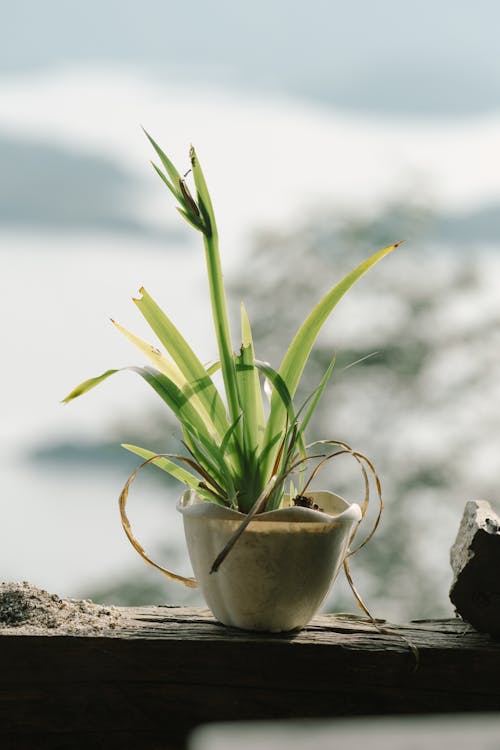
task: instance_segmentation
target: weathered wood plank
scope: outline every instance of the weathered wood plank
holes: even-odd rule
[[[208,612],[183,608],[154,607],[125,609],[126,619],[118,630],[96,636],[20,635],[13,633],[0,635],[0,747],[64,747],[64,736],[81,737],[70,747],[143,748],[182,748],[188,730],[204,722],[229,720],[475,711],[500,711],[500,644],[470,629],[461,620],[425,621],[397,627],[385,625],[381,634],[365,621],[325,615],[316,618],[307,629],[295,634],[257,634],[228,629],[216,623]],[[420,650],[417,669],[414,657],[402,635]]]

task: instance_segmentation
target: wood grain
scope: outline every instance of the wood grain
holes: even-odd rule
[[[424,621],[397,626],[384,625],[382,634],[365,620],[329,615],[318,616],[304,631],[290,634],[256,634],[230,629],[218,624],[208,612],[184,608],[144,607],[126,609],[121,629],[90,637],[0,633],[0,748],[108,748],[175,749],[184,747],[187,733],[198,724],[213,721],[344,716],[500,711],[500,643],[474,631],[460,620]],[[419,650],[418,668],[407,640]]]

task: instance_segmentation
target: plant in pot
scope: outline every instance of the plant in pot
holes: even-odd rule
[[[217,362],[205,367],[169,318],[143,288],[134,302],[163,347],[164,352],[112,321],[121,333],[135,345],[151,365],[131,368],[152,387],[177,418],[182,430],[184,453],[163,454],[131,444],[122,446],[145,459],[127,481],[120,496],[121,521],[128,538],[143,559],[169,577],[191,586],[199,584],[209,608],[222,623],[240,628],[278,632],[302,628],[320,608],[342,564],[352,586],[348,563],[351,542],[368,506],[372,476],[377,490],[379,507],[373,527],[356,549],[364,545],[376,529],[382,508],[380,484],[372,463],[363,455],[340,441],[322,440],[306,445],[305,432],[332,372],[333,359],[317,388],[298,409],[293,401],[296,389],[318,334],[339,300],[373,265],[391,252],[399,243],[381,249],[351,271],[322,298],[299,327],[278,369],[255,358],[251,329],[245,308],[241,307],[241,348],[233,352],[219,251],[217,227],[212,203],[197,155],[191,147],[190,162],[195,191],[192,195],[184,178],[156,142],[148,135],[162,166],[153,166],[178,203],[177,209],[184,219],[202,234],[218,354]],[[187,487],[177,506],[183,517],[188,551],[196,578],[186,578],[167,570],[150,559],[133,534],[125,509],[130,486],[139,469],[151,462]],[[360,467],[366,492],[361,504],[350,504],[333,492],[312,490],[310,485],[326,462],[341,454],[350,454]],[[69,402],[119,371],[113,369],[81,383],[63,401]],[[223,395],[213,379],[219,370],[222,375]]]

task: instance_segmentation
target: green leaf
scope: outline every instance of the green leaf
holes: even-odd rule
[[[191,213],[189,213],[181,207],[177,207],[177,210],[180,214],[191,226],[197,230],[202,232],[204,231],[203,226],[198,217],[197,217]]]
[[[143,129],[146,136],[156,152],[162,164],[170,178],[172,183],[171,187],[160,172],[160,174],[169,187],[169,190],[173,188],[172,192],[182,205],[184,205],[184,199],[180,188],[180,184],[182,179],[181,175],[161,148],[154,140],[145,129]]]
[[[199,461],[197,453],[199,452],[195,450],[191,450],[188,444],[184,442],[184,446],[192,458],[183,457],[183,460],[199,474],[207,485],[211,487],[212,491],[225,499],[225,491],[224,489],[217,480],[215,471],[210,467],[205,467],[205,461]]]
[[[276,397],[280,402],[287,415],[290,424],[295,423],[296,419],[291,394],[285,381],[279,373],[267,363],[263,362],[259,360],[255,360],[255,365],[264,375],[269,381],[273,388],[273,393],[271,401]]]
[[[202,403],[205,410],[212,420],[218,435],[221,441],[229,426],[224,405],[214,384],[203,365],[178,330],[153,299],[149,295],[143,287],[140,291],[142,297],[134,301],[140,311],[173,359]]]
[[[239,423],[244,414],[240,413],[239,417],[234,421],[227,431],[220,446],[220,448],[222,455],[225,455],[229,445]]]
[[[223,452],[212,440],[206,438],[187,427],[187,431],[190,438],[189,443],[185,443],[187,448],[206,472],[204,476],[227,502],[233,507],[236,503],[236,494],[234,482],[231,473],[231,461],[228,461]]]
[[[211,376],[220,370],[221,366],[220,360],[215,360],[217,361],[212,361],[204,365],[206,371],[209,376]]]
[[[202,169],[201,168],[195,149],[191,145],[190,154],[190,158],[194,180],[197,191],[198,205],[204,221],[206,236],[217,238],[217,230],[214,211],[211,199]]]
[[[336,360],[336,355],[334,355],[318,386],[312,395],[305,415],[300,422],[300,434],[303,436],[313,414],[316,408],[330,378],[334,368]]]
[[[188,438],[186,447],[196,455],[196,459],[212,473],[219,483],[225,484],[226,479],[232,486],[232,481],[228,469],[228,463],[219,447],[213,439],[196,430],[195,425],[185,424],[185,428]]]
[[[85,381],[75,388],[63,401],[67,402],[87,392],[115,373],[127,370],[137,373],[148,383],[169,407],[182,425],[188,425],[206,438],[213,440],[213,436],[207,428],[203,416],[198,413],[191,402],[190,398],[184,394],[178,386],[166,376],[153,368],[132,366],[123,368],[109,370],[97,377]]]
[[[168,377],[181,388],[189,383],[176,363],[172,360],[167,358],[159,349],[145,341],[130,331],[113,319],[111,319],[113,326],[126,338],[159,370]]]
[[[197,192],[198,203],[204,222],[204,239],[205,255],[213,319],[229,412],[231,423],[236,420],[240,410],[235,365],[228,318],[226,297],[219,251],[217,232],[212,204],[204,176],[195,149],[191,148],[190,155],[194,179]],[[238,438],[241,443],[241,430],[238,426]]]
[[[227,400],[230,418],[233,423],[237,418],[240,411],[235,364],[231,341],[224,284],[217,242],[214,237],[208,238],[204,236],[205,253],[208,276],[213,321],[215,330],[222,373]]]
[[[274,436],[267,438],[267,429],[264,438],[259,457],[259,467],[261,487],[273,475],[283,475],[287,469],[287,465],[292,459],[296,446],[300,452],[305,453],[305,447],[297,426],[297,418],[294,410],[292,398],[285,382],[276,370],[266,363],[255,359],[255,364],[272,385],[273,389],[283,406],[285,417],[280,429]],[[282,482],[278,482],[271,493],[269,509],[275,508],[279,505]]]
[[[160,148],[145,131],[144,131],[160,157],[172,180],[172,183],[158,166],[153,161],[151,164],[159,176],[172,194],[181,205],[177,209],[190,225],[196,229],[203,232],[206,230],[202,219],[199,215],[198,207],[191,197],[183,179],[178,172],[172,163]]]
[[[196,411],[204,423],[209,434],[218,432],[211,416],[207,411],[204,403],[199,397],[196,391],[175,362],[169,359],[159,350],[155,347],[149,344],[113,320],[112,321],[113,325],[148,359],[156,366],[158,370],[177,386],[185,397],[190,400],[192,406]]]
[[[128,368],[129,369],[136,372],[153,388],[173,412],[184,429],[195,431],[199,439],[204,441],[216,449],[216,444],[214,440],[214,436],[207,428],[202,416],[195,409],[190,398],[183,393],[172,381],[161,373],[149,367],[142,368],[134,367]],[[229,463],[232,457],[226,459]]]
[[[290,345],[279,369],[279,374],[288,387],[289,393],[293,396],[314,343],[322,327],[337,304],[351,287],[374,265],[402,243],[396,243],[380,250],[359,265],[331,289],[319,302],[300,327]],[[271,400],[271,409],[266,430],[266,438],[281,430],[286,418],[286,411],[280,397],[275,393]],[[276,448],[267,457],[266,472],[270,472],[276,453]]]
[[[101,375],[84,381],[72,390],[62,401],[63,403],[67,403],[81,395],[82,395],[95,387],[112,375],[120,371],[117,369],[109,369]]]
[[[166,472],[179,481],[197,491],[198,492],[200,481],[197,477],[167,458],[159,458],[153,462],[155,466]],[[147,460],[154,457],[158,453],[134,445],[126,444],[121,444],[123,448]]]
[[[242,343],[240,354],[236,360],[236,368],[239,402],[243,417],[243,430],[245,438],[245,452],[256,456],[260,449],[264,435],[265,422],[258,368],[255,365],[255,356],[250,325],[244,305],[241,304],[241,321]]]
[[[280,374],[287,384],[292,397],[295,392],[296,388],[313,345],[320,331],[333,309],[351,287],[374,265],[402,243],[396,243],[380,250],[359,265],[327,293],[313,310],[298,330],[287,352],[279,369]]]
[[[151,164],[157,173],[170,191],[177,200],[180,200],[180,194],[160,169],[155,163],[151,161]]]

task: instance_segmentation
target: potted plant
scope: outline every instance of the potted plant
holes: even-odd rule
[[[164,352],[112,321],[152,365],[131,368],[154,389],[180,422],[185,453],[160,455],[149,449],[130,445],[122,446],[145,459],[128,480],[120,496],[121,521],[128,538],[145,561],[188,586],[199,584],[212,613],[224,624],[254,630],[285,631],[303,627],[320,607],[342,563],[351,582],[347,561],[353,536],[367,509],[370,492],[369,473],[374,477],[380,502],[374,527],[357,548],[364,545],[376,529],[382,506],[379,481],[371,461],[342,442],[325,440],[306,445],[305,431],[334,368],[333,359],[317,388],[299,409],[294,404],[295,392],[317,335],[339,300],[364,273],[401,243],[384,247],[355,268],[323,297],[300,326],[277,370],[255,358],[251,329],[245,308],[241,307],[241,348],[235,353],[232,347],[214,211],[198,157],[191,147],[190,161],[196,196],[191,193],[185,180],[155,141],[147,135],[163,167],[152,164],[178,203],[177,210],[203,238],[213,320],[218,348],[218,360],[208,367],[202,364],[185,339],[144,288],[134,302],[164,348]],[[126,513],[127,492],[139,469],[151,462],[188,487],[177,506],[183,517],[188,549],[196,580],[177,575],[150,560],[133,534]],[[311,491],[311,482],[327,460],[347,452],[358,462],[364,480],[365,496],[362,505],[350,504],[330,491]],[[63,400],[69,402],[119,371],[113,369],[83,382]],[[212,378],[221,370],[225,399]],[[270,402],[266,409],[263,385],[270,391]]]

